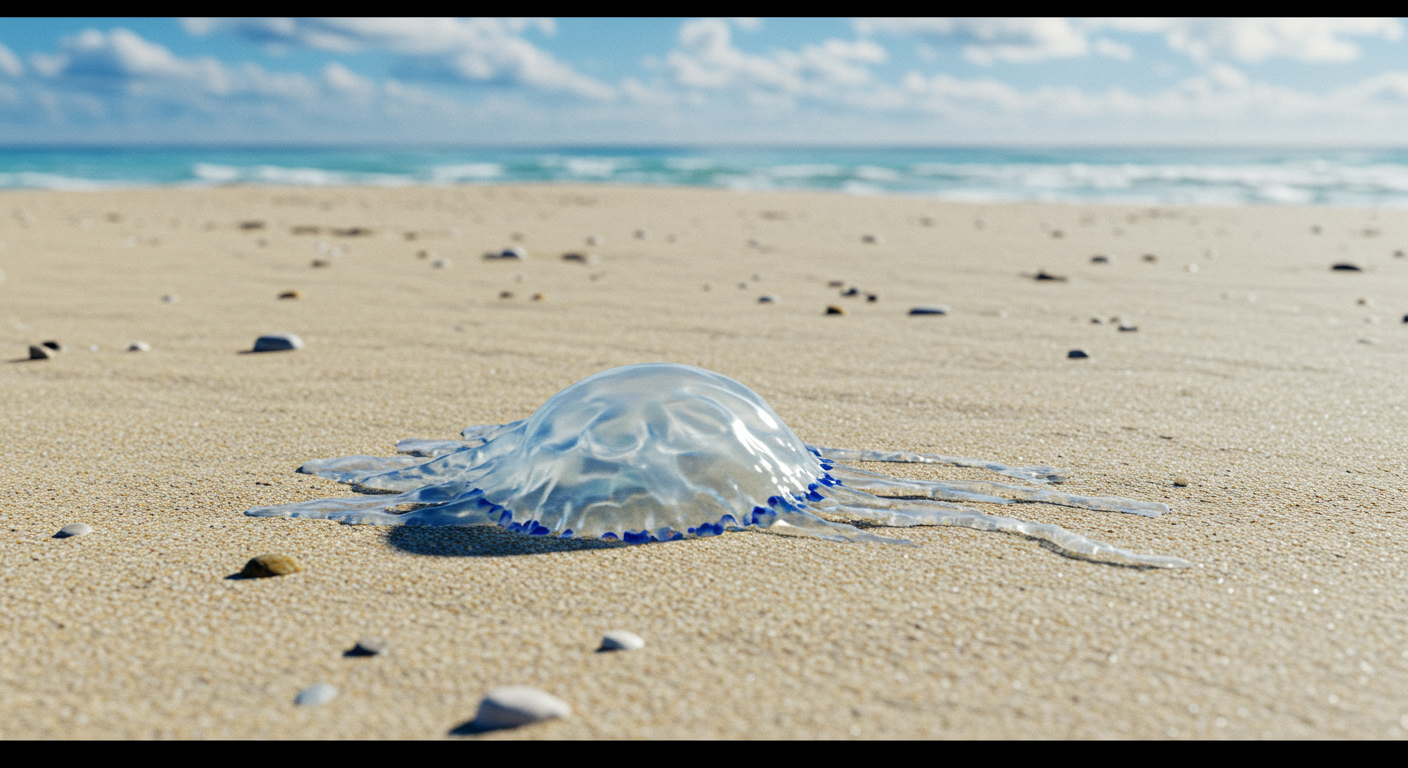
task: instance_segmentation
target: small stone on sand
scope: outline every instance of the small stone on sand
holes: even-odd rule
[[[357,642],[352,649],[348,650],[344,655],[351,657],[369,657],[382,655],[386,653],[389,648],[389,644],[384,639],[373,637],[362,637]]]
[[[586,254],[575,252],[568,252],[561,257],[563,261],[585,264],[589,264],[594,263],[595,259],[590,254]]]
[[[55,534],[53,538],[66,538],[83,536],[93,532],[92,527],[85,523],[80,522],[67,524]]]
[[[1362,271],[1362,267],[1356,264],[1348,262],[1341,262],[1333,265],[1332,267],[1332,271]]]
[[[599,246],[602,242],[602,238],[597,235],[591,235],[586,238],[586,244],[593,246]]]
[[[927,305],[914,307],[910,309],[908,314],[912,316],[933,315],[944,315],[948,314],[948,308],[941,305]]]
[[[299,289],[294,289],[286,291],[279,294],[278,298],[282,300],[296,300],[304,298],[305,295],[303,291]]]
[[[861,239],[863,243],[870,244],[879,244],[883,241],[883,237],[877,234],[864,234]]]
[[[256,341],[252,351],[257,352],[287,351],[301,349],[305,346],[300,337],[294,334],[274,334],[259,337]]]
[[[426,250],[420,250],[417,254],[417,259],[429,259],[433,255],[430,251]]]
[[[845,285],[844,281],[838,280],[832,280],[827,282],[827,286],[831,288],[841,288]]]
[[[631,632],[623,630],[612,630],[603,634],[598,651],[637,650],[645,646],[645,641],[637,635]]]
[[[133,352],[148,352],[151,348],[149,344],[140,340],[129,345],[126,351]]]
[[[507,686],[493,689],[483,698],[473,724],[477,730],[491,730],[516,727],[546,720],[565,717],[571,714],[570,706],[560,699],[542,690],[527,686]]]
[[[175,303],[179,301],[179,296],[172,294],[167,294],[162,297],[162,301],[165,303]]]
[[[54,351],[42,345],[29,345],[29,360],[45,360],[54,358],[56,354]]]
[[[852,286],[845,291],[841,292],[841,297],[852,297],[860,295],[861,291],[857,287]]]
[[[1093,263],[1108,264],[1113,262],[1113,257],[1103,254],[1098,254],[1091,257],[1091,262]]]
[[[441,259],[437,259],[431,264],[435,268],[442,269],[449,268],[452,264],[451,260],[446,259],[442,258]]]
[[[764,295],[758,298],[758,303],[776,303],[777,299],[771,295]]]
[[[539,292],[541,293],[535,293],[531,296],[531,300],[537,302],[545,301],[547,297],[546,294]]]
[[[311,262],[311,266],[315,268],[323,268],[331,266],[331,262],[327,260],[320,259],[316,259]]]
[[[1173,481],[1173,485],[1177,487],[1187,487],[1190,483],[1186,475],[1179,473],[1174,476]]]
[[[515,295],[510,291],[505,290],[499,293],[499,299],[512,299]]]
[[[1143,261],[1150,263],[1154,263],[1158,261],[1157,255],[1153,254],[1146,253],[1141,257]]]
[[[833,305],[826,307],[825,315],[844,315],[845,311],[840,307]]]
[[[519,246],[511,246],[497,253],[485,253],[484,260],[523,260],[527,258],[527,252]]]
[[[275,554],[264,554],[251,559],[244,567],[240,573],[243,578],[263,578],[286,575],[303,571],[304,567],[301,562],[291,555]]]
[[[1048,273],[1042,270],[1035,275],[1034,279],[1038,281],[1048,281],[1063,282],[1068,279],[1064,276],[1059,276]]]
[[[299,706],[317,706],[328,703],[338,695],[338,689],[327,683],[318,683],[299,691],[294,698],[294,703]]]
[[[1091,356],[1083,350],[1076,349],[1074,350],[1070,350],[1067,355],[1068,359],[1085,359]]]
[[[57,341],[49,340],[41,343],[41,346],[55,352],[62,352],[66,351],[65,347]]]
[[[1132,324],[1123,323],[1118,326],[1118,330],[1122,332],[1134,332],[1138,330],[1138,327]]]

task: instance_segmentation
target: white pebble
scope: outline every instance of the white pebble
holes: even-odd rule
[[[1191,483],[1185,474],[1179,473],[1174,476],[1173,485],[1177,487],[1186,487]]]
[[[636,650],[645,647],[645,641],[637,635],[631,632],[623,630],[612,630],[603,634],[599,651]]]
[[[560,699],[542,690],[527,686],[505,686],[490,691],[481,702],[474,724],[477,729],[486,730],[516,727],[541,721],[569,716],[571,712],[570,706]]]
[[[92,527],[88,524],[79,522],[66,525],[55,534],[55,538],[66,538],[83,536],[93,532]]]
[[[150,351],[151,347],[147,342],[137,341],[128,346],[128,352],[145,352]]]
[[[335,698],[339,692],[337,688],[329,684],[319,683],[299,691],[294,698],[294,704],[301,706],[317,706],[327,703]]]

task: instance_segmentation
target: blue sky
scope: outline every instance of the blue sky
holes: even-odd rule
[[[587,144],[713,144],[940,145],[973,144],[1404,145],[1408,136],[1408,41],[1403,23],[1393,19],[374,19],[25,19],[0,20],[0,144]]]

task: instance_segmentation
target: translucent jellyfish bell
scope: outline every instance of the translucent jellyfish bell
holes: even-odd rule
[[[909,543],[878,536],[826,517],[864,520],[889,526],[950,525],[1011,532],[1046,540],[1066,555],[1147,567],[1187,565],[1181,560],[1136,554],[1095,542],[1056,527],[991,516],[951,501],[975,501],[1002,504],[1036,501],[1153,516],[1168,510],[1162,505],[1115,498],[1079,497],[1039,488],[970,481],[947,483],[900,480],[835,465],[833,460],[929,462],[976,466],[1041,482],[1062,477],[1050,467],[1008,468],[994,463],[930,455],[812,448],[801,441],[754,391],[720,374],[682,364],[644,364],[611,369],[581,380],[551,398],[527,419],[509,424],[468,427],[459,441],[406,440],[397,445],[404,455],[390,458],[358,456],[307,462],[299,471],[396,494],[313,501],[247,510],[249,515],[326,518],[349,523],[412,525],[498,525],[527,534],[613,539],[640,542],[719,534],[727,529],[755,527],[769,531],[844,541]]]

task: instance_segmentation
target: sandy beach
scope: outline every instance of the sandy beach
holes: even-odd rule
[[[968,204],[901,197],[566,185],[174,189],[0,193],[0,425],[5,446],[0,485],[0,738],[457,738],[490,688],[531,684],[567,701],[571,717],[470,738],[1401,738],[1408,730],[1407,524],[1408,212],[1343,208]],[[599,370],[641,362],[681,362],[726,374],[760,394],[801,438],[815,445],[931,452],[1069,469],[1065,492],[1165,502],[1174,511],[1157,519],[1029,503],[1010,513],[1134,550],[1191,560],[1188,570],[1139,570],[1068,559],[1026,538],[952,528],[879,529],[919,547],[843,544],[750,532],[637,546],[530,538],[494,528],[414,529],[244,517],[248,507],[351,495],[348,487],[294,471],[309,458],[392,454],[399,438],[454,439],[464,426],[522,419],[562,388]],[[910,479],[1001,479],[977,469],[874,463],[865,467]],[[274,579],[231,579],[252,556],[293,554],[307,570]],[[246,355],[260,334],[297,333],[304,350]],[[637,632],[643,650],[595,654],[603,631]],[[295,693],[318,682],[340,694],[323,706],[294,706]],[[389,651],[372,659],[343,656],[361,636],[384,637]],[[31,362],[27,348],[50,339],[66,351]],[[528,258],[487,261],[482,254],[514,246]],[[93,533],[53,539],[63,525],[83,522]],[[908,316],[919,305],[945,305],[946,315]]]

